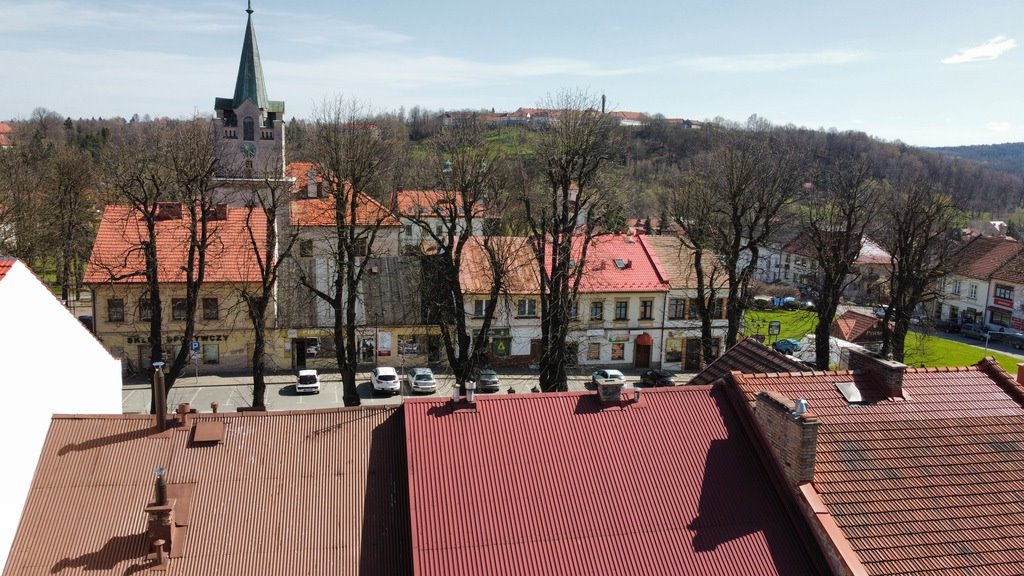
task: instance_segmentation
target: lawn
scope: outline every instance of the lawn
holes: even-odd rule
[[[977,347],[933,336],[913,332],[907,336],[905,363],[909,366],[941,367],[974,365],[987,353]],[[777,338],[790,338],[801,339],[805,334],[812,333],[817,323],[816,313],[808,311],[785,311],[777,310],[767,311],[749,310],[746,314],[746,330],[748,334],[759,333],[767,333],[768,321],[780,321],[780,333]],[[1015,376],[1017,372],[1016,364],[1021,360],[989,349],[987,354],[995,358],[1006,371]]]

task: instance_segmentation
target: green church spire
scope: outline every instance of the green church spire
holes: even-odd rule
[[[247,10],[247,25],[245,33],[233,100],[233,107],[237,108],[247,100],[252,100],[260,109],[268,109],[269,105],[252,18],[251,0],[249,0]]]

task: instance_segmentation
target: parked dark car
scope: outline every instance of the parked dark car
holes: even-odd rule
[[[983,324],[967,323],[962,323],[960,327],[961,334],[966,337],[980,340],[984,340],[989,336],[989,331]]]
[[[641,387],[655,387],[676,386],[675,375],[669,372],[661,370],[649,369],[641,373],[640,380]]]
[[[798,340],[791,338],[785,338],[777,341],[772,345],[775,350],[784,354],[790,354],[802,350]]]
[[[935,330],[939,330],[948,333],[960,333],[960,324],[953,320],[942,319],[934,321],[933,326]]]
[[[1024,333],[1016,330],[1008,329],[1002,329],[989,331],[989,335],[992,341],[997,342],[1001,342],[1009,344],[1018,349],[1024,348]]]

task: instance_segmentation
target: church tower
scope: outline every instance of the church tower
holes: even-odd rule
[[[233,98],[215,98],[216,118],[214,122],[218,147],[218,175],[227,178],[284,177],[285,141],[284,102],[268,100],[252,17],[253,11],[249,0],[247,11],[248,17]]]

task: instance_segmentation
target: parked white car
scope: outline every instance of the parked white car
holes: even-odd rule
[[[603,383],[608,384],[625,384],[625,376],[621,371],[613,369],[601,369],[596,371],[592,375],[592,384],[595,386],[599,385]]]
[[[387,393],[392,395],[401,393],[401,382],[396,370],[392,367],[382,366],[374,369],[371,378],[372,386],[374,393]]]
[[[298,393],[304,393],[309,392],[319,394],[320,392],[320,381],[318,375],[317,370],[313,369],[305,369],[299,371],[297,380],[295,386],[295,391]]]
[[[437,382],[430,368],[414,368],[408,371],[406,376],[409,389],[413,392],[432,393],[437,391]]]

